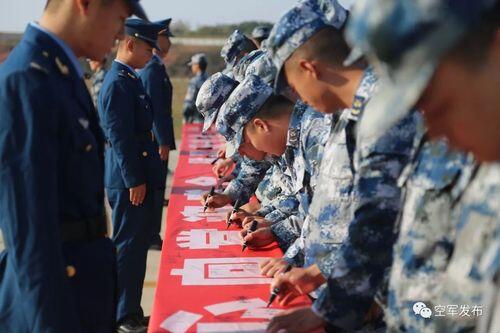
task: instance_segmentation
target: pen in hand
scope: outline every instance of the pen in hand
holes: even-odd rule
[[[227,230],[233,222],[233,220],[231,218],[232,214],[236,213],[239,209],[241,205],[240,199],[238,199],[237,201],[236,199],[235,206],[234,204],[233,209],[227,221]]]
[[[251,223],[251,225],[247,233],[248,234],[249,234],[257,230],[258,222],[255,220],[254,219]],[[242,252],[247,248],[247,244],[248,243],[244,242],[242,248]]]
[[[203,211],[204,213],[207,210],[208,206],[208,199],[212,197],[213,195],[214,197],[215,192],[215,188],[216,187],[212,186],[210,191],[205,201],[205,203]]]
[[[272,291],[269,298],[267,306],[268,307],[272,304],[280,292],[280,288],[279,287],[275,287]],[[289,272],[293,267],[292,265],[288,265],[285,270],[283,274]]]

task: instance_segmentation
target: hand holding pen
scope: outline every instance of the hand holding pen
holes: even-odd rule
[[[267,306],[268,307],[271,305],[279,294],[280,292],[280,286],[274,287],[270,295]],[[290,271],[293,267],[292,265],[288,265],[285,270],[282,274],[284,274]]]
[[[232,214],[236,213],[240,208],[241,206],[241,201],[239,198],[235,203],[233,207],[233,209],[226,222],[227,224],[227,230],[233,222],[232,217],[231,219]]]
[[[207,212],[206,211],[208,207],[208,199],[214,196],[215,192],[215,188],[216,187],[212,186],[210,191],[205,201],[205,205],[204,206],[203,212]]]
[[[255,220],[254,219],[251,223],[250,227],[248,231],[248,233],[251,233],[257,230],[258,222]],[[244,241],[242,248],[242,253],[247,247],[247,243]]]

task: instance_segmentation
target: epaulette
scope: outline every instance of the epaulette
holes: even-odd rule
[[[51,67],[50,60],[50,54],[46,51],[42,51],[42,52],[35,54],[35,56],[32,60],[29,65],[29,67],[35,70],[43,73],[47,75],[50,74],[52,66]]]
[[[366,105],[365,98],[361,96],[356,95],[354,99],[350,114],[349,115],[349,119],[356,121],[358,121],[360,115],[363,111]]]
[[[118,76],[125,78],[129,77],[128,76],[126,71],[125,70],[121,70],[118,72]]]
[[[48,75],[50,73],[49,70],[42,65],[37,62],[33,61],[30,64],[30,68],[32,68],[38,71],[43,72],[43,73]]]

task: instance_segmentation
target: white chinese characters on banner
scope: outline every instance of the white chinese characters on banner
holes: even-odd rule
[[[160,327],[168,332],[177,333],[186,333],[191,327],[197,323],[196,328],[196,332],[215,332],[219,333],[226,332],[251,332],[255,333],[260,332],[265,332],[268,322],[229,322],[227,321],[220,323],[199,322],[204,316],[200,314],[180,310],[173,314],[167,318],[161,323]],[[224,315],[235,312],[245,311],[240,319],[269,319],[281,311],[280,309],[266,308],[266,302],[259,298],[255,298],[219,303],[210,305],[203,307],[206,311],[215,316]]]
[[[213,186],[217,184],[217,181],[215,177],[205,176],[199,176],[201,177],[187,179],[185,182],[187,184],[197,185],[206,187],[211,186]]]
[[[176,239],[179,247],[193,249],[217,249],[221,246],[236,245],[241,245],[241,241],[239,238],[239,231],[220,231],[216,229],[193,229],[188,231],[186,230],[179,233]]]
[[[203,212],[204,206],[185,206],[181,214],[185,217],[181,220],[188,222],[198,222],[206,219],[207,222],[219,222],[224,221],[230,208],[218,208],[214,210],[216,211],[210,212]]]
[[[172,269],[171,275],[176,276],[182,276],[182,285],[240,285],[263,284],[270,284],[272,279],[263,277],[260,272],[259,263],[267,258],[209,258],[205,259],[184,259],[184,269]]]

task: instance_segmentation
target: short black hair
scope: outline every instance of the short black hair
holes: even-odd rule
[[[479,65],[484,61],[488,51],[495,37],[496,32],[500,27],[500,1],[497,1],[493,8],[487,12],[479,22],[463,36],[459,42],[448,52],[453,58],[467,65]]]
[[[344,28],[338,29],[328,26],[323,28],[316,33],[303,44],[295,50],[290,59],[296,59],[301,58],[311,60],[316,60],[341,66],[350,53],[351,49],[345,40],[343,32]]]
[[[280,117],[284,115],[292,112],[294,104],[290,100],[285,97],[281,95],[277,95],[273,94],[267,100],[256,114],[254,118],[260,118],[266,120]]]
[[[199,66],[201,71],[205,72],[207,68],[207,62],[201,61],[203,62],[199,62],[198,64]]]

